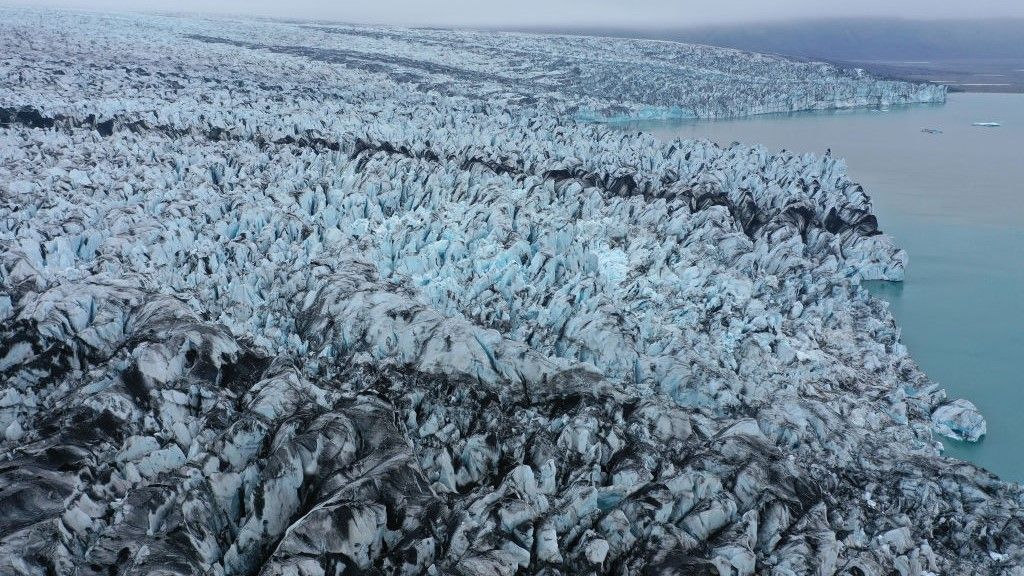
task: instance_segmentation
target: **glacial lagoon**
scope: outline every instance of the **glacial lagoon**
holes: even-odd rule
[[[626,127],[650,132],[661,138],[707,138],[725,146],[734,141],[763,144],[769,149],[821,153],[830,148],[834,156],[845,158],[852,178],[861,182],[872,199],[882,230],[893,235],[911,257],[904,283],[867,282],[872,293],[889,301],[911,354],[930,377],[944,386],[951,397],[964,397],[974,402],[988,419],[988,436],[975,445],[944,440],[948,455],[970,460],[1009,480],[1024,482],[1024,94],[954,94],[942,105],[922,105],[881,110],[860,110],[769,115],[736,120],[636,123]],[[972,126],[973,122],[999,122],[999,127]]]

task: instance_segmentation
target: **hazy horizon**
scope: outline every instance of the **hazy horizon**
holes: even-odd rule
[[[1013,5],[1001,0],[977,0],[969,5],[943,6],[921,0],[894,3],[890,1],[868,0],[855,3],[834,1],[782,0],[769,6],[749,0],[724,0],[711,4],[690,0],[635,0],[630,2],[563,0],[524,0],[514,3],[484,4],[467,0],[445,0],[438,2],[418,2],[414,0],[383,0],[370,5],[351,2],[327,2],[323,0],[296,0],[286,3],[270,0],[230,0],[213,3],[196,0],[154,0],[143,5],[127,0],[0,0],[0,5],[49,7],[105,11],[199,13],[332,20],[357,23],[421,26],[560,26],[564,27],[587,26],[642,27],[664,28],[817,19],[868,18],[899,18],[917,20],[1024,18],[1024,3]]]

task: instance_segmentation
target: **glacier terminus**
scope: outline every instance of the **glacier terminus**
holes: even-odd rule
[[[923,576],[969,574],[1024,575],[1024,491],[969,463],[943,457],[935,433],[973,442],[986,433],[985,419],[968,400],[951,398],[915,364],[886,305],[861,287],[861,280],[903,280],[909,256],[881,228],[868,195],[839,158],[693,140],[666,142],[608,124],[636,118],[720,118],[773,112],[943,102],[945,87],[876,79],[861,71],[720,48],[641,40],[359,26],[272,20],[109,14],[2,8],[0,42],[0,575],[320,576],[345,574],[516,575],[598,574]]]

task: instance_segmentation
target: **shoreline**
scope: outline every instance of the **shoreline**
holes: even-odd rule
[[[999,344],[1019,337],[998,321],[1010,304],[1002,304],[1021,284],[1020,275],[999,263],[1017,260],[1024,232],[1012,215],[1019,213],[1021,202],[1013,197],[1000,203],[992,193],[1004,187],[990,173],[973,179],[977,207],[1000,205],[1000,210],[971,209],[952,212],[944,209],[967,183],[955,176],[987,159],[994,165],[1009,165],[1009,154],[992,155],[1016,148],[1006,140],[1016,138],[1019,115],[1010,113],[1022,104],[1023,94],[956,93],[942,106],[914,106],[895,108],[887,115],[852,111],[848,114],[817,113],[745,118],[743,122],[639,123],[633,126],[664,139],[708,139],[723,145],[731,141],[761,143],[771,152],[784,148],[796,154],[820,152],[827,143],[836,156],[843,158],[869,194],[881,229],[892,235],[909,256],[904,282],[863,282],[875,297],[885,293],[911,355],[927,374],[951,393],[974,402],[988,422],[988,434],[976,444],[944,439],[945,455],[970,461],[1010,481],[1021,482],[1024,476],[1013,441],[1017,434],[1014,416],[1003,407],[1005,397],[1013,398],[1008,405],[1020,405],[1012,386],[1012,365],[1006,361],[1008,346]],[[987,131],[972,126],[972,121],[990,117],[1003,121],[1003,132]],[[919,133],[921,125],[942,128],[943,136],[927,136]],[[886,160],[897,149],[918,150],[898,157],[905,166]],[[1001,279],[990,284],[977,280],[978,276]],[[970,247],[986,246],[981,258]],[[974,295],[988,304],[975,308]],[[975,313],[983,315],[973,324],[967,320]],[[943,312],[947,303],[956,310]],[[884,150],[868,156],[871,149]],[[1011,252],[996,252],[995,246]]]

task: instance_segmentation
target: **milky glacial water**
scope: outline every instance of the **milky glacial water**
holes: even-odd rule
[[[905,283],[868,282],[871,293],[888,300],[902,330],[902,339],[919,365],[953,397],[965,397],[976,403],[988,420],[988,434],[979,444],[944,442],[949,455],[973,461],[1006,479],[1024,482],[1024,94],[951,94],[944,105],[909,106],[882,111],[868,110],[762,116],[738,120],[635,124],[624,128],[645,130],[663,138],[706,138],[727,146],[730,142],[759,143],[774,151],[823,152],[830,147],[834,156],[845,158],[852,178],[862,183],[873,201],[882,229],[893,235],[911,256]],[[971,126],[978,121],[1000,121],[998,129]],[[942,130],[941,134],[922,133],[923,128]]]

